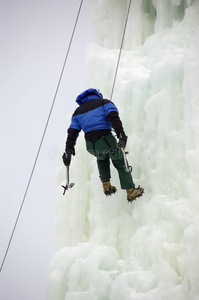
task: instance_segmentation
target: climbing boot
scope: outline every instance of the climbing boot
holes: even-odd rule
[[[117,190],[115,187],[110,184],[110,181],[104,181],[102,182],[105,195],[108,195],[106,196],[114,194]]]
[[[127,192],[127,198],[128,202],[132,202],[134,200],[138,197],[142,196],[143,192],[144,194],[144,189],[140,187],[140,185],[136,188],[134,188],[126,190]]]

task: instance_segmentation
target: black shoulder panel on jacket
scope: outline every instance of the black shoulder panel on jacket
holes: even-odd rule
[[[89,101],[84,103],[76,109],[73,115],[74,116],[86,113],[89,111],[93,110],[110,102],[110,101],[106,99],[102,99],[96,98],[98,99],[89,100]]]

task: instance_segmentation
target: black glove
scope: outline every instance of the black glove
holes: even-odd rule
[[[71,161],[71,155],[73,155],[74,157],[75,153],[75,149],[74,148],[69,150],[68,149],[65,153],[64,152],[62,156],[63,162],[65,166],[69,166]]]
[[[118,147],[123,148],[127,147],[126,146],[127,140],[128,137],[124,134],[126,133],[120,133],[119,138]]]

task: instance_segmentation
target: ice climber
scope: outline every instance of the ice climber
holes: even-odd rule
[[[65,152],[62,157],[65,166],[69,166],[71,161],[71,156],[75,154],[75,144],[80,131],[83,130],[85,134],[86,146],[88,152],[96,157],[100,177],[105,195],[110,195],[116,193],[116,187],[112,186],[110,182],[111,175],[110,172],[110,158],[114,166],[118,172],[120,181],[121,189],[125,189],[127,193],[127,199],[130,203],[136,198],[142,195],[144,191],[142,187],[135,188],[131,173],[125,170],[125,166],[124,159],[121,148],[125,148],[127,141],[127,137],[125,133],[119,116],[117,107],[111,101],[104,99],[101,93],[97,90],[91,87],[79,95],[76,100],[79,106],[73,114],[67,137]],[[111,132],[112,128],[114,129],[119,140],[118,142]]]

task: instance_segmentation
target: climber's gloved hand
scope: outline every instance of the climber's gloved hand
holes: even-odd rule
[[[121,133],[119,134],[119,138],[118,147],[125,149],[124,148],[126,147],[127,142],[127,138],[129,138],[124,134],[126,133]]]
[[[72,149],[68,149],[64,152],[62,156],[63,162],[65,166],[69,166],[71,161],[71,156],[73,155],[74,157],[75,153],[75,149],[74,148]]]

